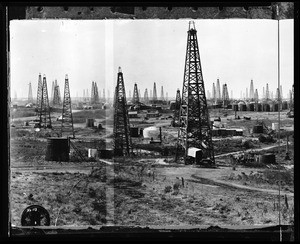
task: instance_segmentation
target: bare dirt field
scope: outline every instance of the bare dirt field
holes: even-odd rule
[[[177,140],[177,128],[171,127],[171,119],[131,119],[130,123],[143,128],[154,126],[162,128],[162,147],[169,147],[169,154],[163,156],[156,147],[149,148],[149,138],[131,138],[134,145],[146,145],[143,150],[134,148],[135,156],[131,158],[117,158],[110,160],[93,159],[84,161],[80,160],[71,148],[70,162],[50,162],[45,160],[47,137],[54,135],[51,130],[36,131],[32,126],[24,126],[23,121],[30,121],[33,117],[22,117],[20,121],[14,121],[15,127],[11,128],[10,152],[11,180],[11,221],[13,226],[20,226],[21,213],[27,206],[35,204],[41,205],[49,211],[52,225],[60,226],[67,225],[79,226],[86,225],[104,225],[109,224],[120,225],[157,226],[176,225],[180,226],[195,225],[221,225],[244,226],[249,225],[278,224],[278,180],[281,180],[281,201],[282,224],[293,224],[294,205],[293,139],[290,135],[289,146],[291,160],[285,160],[285,138],[281,138],[281,146],[278,150],[278,141],[271,143],[261,143],[250,132],[257,119],[263,119],[269,128],[277,119],[278,113],[266,113],[244,112],[242,116],[250,116],[251,120],[235,120],[233,111],[227,111],[227,117],[221,116],[227,127],[241,128],[245,131],[243,137],[214,138],[214,147],[216,158],[216,168],[204,168],[194,165],[184,165],[182,161],[175,162],[175,156],[172,152]],[[87,159],[87,148],[103,148],[111,146],[112,126],[110,113],[85,111],[73,114],[77,121],[74,125],[76,134],[75,145]],[[244,163],[233,164],[227,153],[259,150],[256,154],[270,152],[276,154],[276,164],[267,165]],[[85,118],[95,118],[97,122],[103,123],[104,130],[85,128]],[[293,119],[287,118],[282,111],[282,123],[293,132]],[[246,139],[252,140],[250,148],[246,148],[241,141]],[[212,110],[211,117],[222,115],[222,111]],[[59,126],[59,121],[54,122]]]

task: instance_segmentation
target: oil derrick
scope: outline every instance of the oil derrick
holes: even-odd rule
[[[95,86],[93,81],[92,81],[91,96],[91,104],[94,104],[95,102]]]
[[[87,99],[86,97],[88,103],[89,101],[89,92],[87,88],[86,91],[86,95]]]
[[[71,101],[69,85],[68,76],[66,73],[65,80],[64,94],[63,105],[62,115],[61,132],[61,136],[65,135],[66,134],[68,136],[72,135],[73,138],[75,138],[75,136],[73,124],[72,110],[71,105]]]
[[[227,83],[223,84],[223,90],[222,95],[223,107],[226,108],[227,108],[227,107],[229,103],[229,97],[227,88],[227,84],[225,84]]]
[[[33,103],[33,99],[32,88],[31,83],[30,81],[29,86],[28,99],[28,103]]]
[[[61,105],[61,100],[59,86],[56,84],[54,87],[53,103],[53,106]]]
[[[248,95],[248,88],[246,88],[246,97],[244,98],[248,99],[249,98]]]
[[[42,95],[42,93],[43,83],[41,74],[39,74],[38,82],[37,97],[36,108],[37,112],[39,111],[41,103]]]
[[[39,106],[40,106],[39,109],[38,114],[39,112],[39,127],[42,128],[50,128],[52,127],[51,122],[50,111],[48,95],[46,78],[44,74],[43,79],[41,94],[41,100]]]
[[[161,86],[161,99],[163,102],[164,98],[164,93],[163,86]]]
[[[151,88],[150,91],[150,100],[153,100],[153,96]]]
[[[166,92],[166,95],[165,100],[168,101],[168,92]]]
[[[202,150],[202,159],[208,159],[213,164],[215,163],[212,139],[211,125],[209,117],[202,72],[199,50],[195,26],[193,21],[189,21],[189,26],[188,35],[185,64],[184,77],[182,92],[182,96],[179,117],[180,128],[179,129],[177,146],[183,148],[185,152],[185,163],[187,163],[187,155],[189,147],[195,147]],[[179,157],[177,153],[176,158]]]
[[[255,107],[255,111],[259,112],[258,111],[258,102],[259,100],[258,91],[259,90],[255,89],[254,97]]]
[[[100,97],[99,99],[98,87],[96,82],[94,83],[95,89],[95,102],[96,104],[99,103]]]
[[[215,83],[213,83],[212,92],[212,96],[213,102],[217,103],[216,102],[216,90]]]
[[[175,106],[173,120],[172,124],[173,126],[174,127],[179,125],[179,121],[180,117],[179,119],[180,110],[181,100],[180,93],[180,89],[177,89],[176,96]]]
[[[132,153],[132,146],[130,134],[130,129],[128,113],[126,106],[127,105],[126,100],[126,96],[123,78],[123,74],[119,66],[118,74],[117,83],[115,91],[114,108],[114,124],[113,131],[114,139],[113,143],[114,153],[115,156],[123,156],[125,155],[130,156]]]
[[[155,101],[157,101],[157,94],[156,87],[156,83],[154,82],[153,92],[153,96],[152,100]]]
[[[269,98],[269,87],[267,82],[266,87],[266,89],[265,94],[266,92],[265,97],[266,98],[264,99],[269,100],[270,96]]]
[[[137,104],[135,103],[139,103],[139,96],[136,82],[134,85],[134,89],[133,94],[132,103]]]
[[[250,93],[249,97],[253,102],[254,98],[254,88],[253,81],[251,78],[250,89]]]
[[[148,91],[146,87],[144,94],[144,100],[145,104],[148,104],[149,102]]]
[[[51,100],[53,104],[54,92],[55,87],[55,83],[53,80],[52,85],[51,92],[50,102],[51,104]]]
[[[216,101],[219,101],[221,99],[221,95],[220,86],[219,78],[217,79],[216,92]]]

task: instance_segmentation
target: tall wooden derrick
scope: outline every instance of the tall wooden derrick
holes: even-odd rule
[[[149,103],[148,91],[146,87],[144,94],[144,103],[147,104]]]
[[[38,82],[37,96],[36,107],[36,111],[38,112],[40,108],[42,96],[42,91],[43,83],[41,73],[39,73]]]
[[[61,99],[59,85],[55,84],[54,89],[53,102],[53,106],[60,106],[61,104]]]
[[[180,89],[177,89],[176,95],[175,106],[173,118],[173,122],[172,123],[173,127],[175,127],[179,125],[179,116],[181,101],[180,93]]]
[[[30,81],[29,86],[28,99],[28,103],[33,103],[33,99],[32,88],[31,83]]]
[[[156,84],[154,81],[153,94],[152,100],[154,101],[157,101],[157,95]]]
[[[227,107],[229,104],[229,97],[228,92],[227,85],[226,83],[224,84],[223,85],[222,99],[223,101],[223,108],[227,108]]]
[[[92,81],[91,96],[91,104],[95,104],[95,86],[93,81]]]
[[[258,111],[258,104],[259,100],[258,91],[259,90],[255,89],[254,97],[255,107],[255,111]]]
[[[211,128],[206,98],[199,51],[196,31],[194,22],[190,20],[187,40],[187,44],[185,64],[184,77],[183,83],[181,104],[180,108],[179,117],[180,126],[178,136],[177,149],[183,149],[185,153],[185,164],[188,160],[187,155],[189,147],[195,147],[202,150],[202,158],[213,164],[215,163]],[[178,157],[178,152],[177,154],[176,160]]]
[[[253,81],[251,78],[250,89],[250,96],[249,97],[251,100],[252,102],[254,99],[254,88]]]
[[[38,107],[39,126],[41,128],[52,128],[51,122],[50,111],[48,95],[47,84],[45,74],[43,77],[43,81],[41,89],[40,104],[38,104],[39,108]],[[40,95],[39,93],[38,95]]]
[[[164,93],[163,86],[161,86],[161,99],[159,99],[163,101],[164,99]]]
[[[66,73],[65,80],[64,92],[63,107],[62,111],[61,130],[61,135],[62,137],[65,136],[65,135],[69,137],[72,136],[72,138],[75,138],[75,134],[73,124],[72,109],[71,105],[71,101],[68,76]]]
[[[139,101],[139,95],[138,90],[136,82],[134,85],[134,89],[133,94],[132,103],[137,104],[135,103],[139,103],[140,99]]]
[[[113,146],[115,156],[123,156],[127,155],[128,156],[132,155],[132,144],[130,134],[130,127],[128,113],[126,105],[127,105],[126,98],[125,88],[124,84],[123,75],[121,68],[119,67],[117,80],[117,84],[115,89],[114,106],[114,122],[113,133],[114,137]]]

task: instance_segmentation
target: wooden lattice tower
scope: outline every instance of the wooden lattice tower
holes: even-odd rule
[[[42,128],[52,128],[51,122],[50,111],[48,95],[47,84],[45,75],[43,76],[42,93],[40,105],[39,114],[39,127]]]
[[[220,84],[219,78],[217,79],[216,88],[216,100],[218,103],[221,99],[221,95]]]
[[[254,98],[254,88],[253,81],[251,78],[250,89],[250,95],[249,97],[253,102]]]
[[[173,118],[173,125],[174,127],[178,125],[179,125],[179,116],[181,101],[180,93],[180,89],[177,89],[176,95],[175,106]]]
[[[138,90],[136,82],[134,85],[134,89],[133,94],[132,103],[135,103],[133,104],[139,103],[139,97]]]
[[[203,154],[203,159],[209,159],[213,165],[215,163],[211,128],[206,98],[199,51],[196,31],[195,26],[193,21],[190,20],[187,40],[187,44],[185,64],[184,77],[180,110],[180,128],[179,128],[177,148],[180,149],[180,148],[184,149],[185,155],[185,161],[187,164],[187,152],[190,147],[195,147],[201,149]]]
[[[144,101],[146,105],[147,103],[148,105],[149,101],[148,91],[146,87],[144,94]]]
[[[212,98],[214,103],[216,103],[216,90],[215,83],[213,83],[212,92]]]
[[[31,83],[30,81],[29,86],[28,99],[28,103],[33,103],[33,99],[32,88]]]
[[[265,99],[268,100],[270,99],[269,91],[269,87],[267,82],[266,87],[266,89],[265,94],[266,92],[265,97]]]
[[[36,106],[37,111],[39,114],[40,106],[41,106],[42,92],[43,83],[41,74],[39,74],[38,81],[37,97]]]
[[[91,96],[91,104],[94,104],[95,102],[95,86],[93,81],[92,81]]]
[[[227,84],[225,84],[227,83],[223,84],[223,90],[222,94],[223,106],[224,108],[228,108],[227,107],[229,103],[229,97],[228,93]]]
[[[161,87],[161,99],[163,102],[164,98],[164,90],[162,85]]]
[[[119,67],[117,80],[117,84],[115,89],[114,110],[114,122],[113,133],[114,137],[113,146],[115,156],[122,156],[126,155],[128,156],[132,155],[132,144],[130,134],[130,127],[128,113],[126,105],[127,105],[126,98],[125,87],[124,85],[123,74],[120,67]]]
[[[61,135],[62,137],[66,135],[66,136],[70,137],[75,138],[75,134],[73,124],[72,109],[71,105],[71,101],[68,76],[66,73],[65,80],[64,92],[63,107],[62,113],[61,130]]]
[[[154,81],[153,94],[152,100],[154,101],[157,101],[157,93],[156,88],[156,84]]]
[[[55,84],[54,89],[53,102],[53,106],[60,106],[61,104],[61,99],[59,85]]]

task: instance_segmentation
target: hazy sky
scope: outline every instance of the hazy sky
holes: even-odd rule
[[[175,97],[177,87],[182,89],[187,40],[188,19],[184,20],[17,20],[10,21],[11,41],[11,89],[12,99],[17,92],[18,98],[28,96],[28,83],[32,82],[33,96],[36,97],[39,72],[46,75],[49,97],[51,93],[52,81],[57,80],[63,95],[65,73],[69,76],[71,96],[83,96],[83,89],[88,89],[90,94],[92,81],[97,82],[98,88],[102,95],[103,88],[109,89],[112,96],[117,77],[118,67],[122,68],[126,90],[132,93],[135,81],[143,96],[146,87],[149,94],[153,87],[153,82],[156,82],[157,94],[159,98],[162,84],[169,97]],[[262,87],[269,83],[270,91],[274,91],[274,97],[277,84],[277,20],[260,20],[228,19],[226,20],[195,20],[205,89],[211,91],[213,82],[219,77],[221,84],[227,83],[230,96],[232,89],[234,96],[239,98],[241,89],[244,93],[252,78],[261,98]],[[280,22],[281,66],[281,83],[283,87],[283,95],[286,96],[293,83],[294,51],[293,20],[284,20]]]

